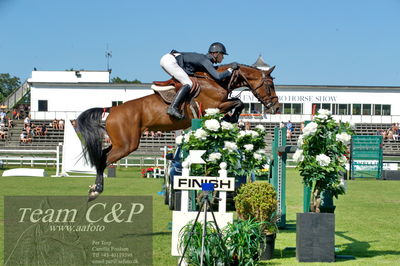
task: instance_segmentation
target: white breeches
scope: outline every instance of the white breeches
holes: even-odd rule
[[[168,53],[163,56],[160,60],[160,64],[164,71],[168,73],[168,74],[176,79],[184,85],[188,84],[191,88],[193,86],[192,82],[187,74],[178,64],[176,59],[172,54]]]

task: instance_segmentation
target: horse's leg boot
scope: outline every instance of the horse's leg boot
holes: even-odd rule
[[[183,86],[182,87],[177,93],[173,101],[170,105],[167,110],[167,114],[173,116],[178,119],[182,119],[185,117],[184,116],[178,109],[180,104],[182,103],[189,92],[190,90],[190,85],[187,84]]]

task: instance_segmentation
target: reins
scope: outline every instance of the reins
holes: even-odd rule
[[[240,74],[241,78],[242,77],[246,84],[248,88],[241,91],[237,96],[241,96],[239,95],[244,91],[249,90],[254,92],[254,94],[258,100],[263,101],[259,95],[258,90],[261,86],[262,87],[265,83],[268,90],[269,95],[271,95],[271,87],[267,82],[266,84],[267,78],[264,72],[262,72],[262,78],[259,84],[254,88],[252,86],[246,77],[241,71],[240,68],[239,68],[232,73],[231,78],[228,85],[228,91],[230,95],[234,89],[231,89],[232,84],[236,81]],[[276,96],[269,96],[270,101],[275,98],[279,98]]]

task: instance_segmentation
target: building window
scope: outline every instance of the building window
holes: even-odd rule
[[[362,114],[365,115],[370,115],[372,114],[371,109],[371,104],[363,104],[362,107]]]
[[[380,104],[374,104],[374,115],[382,115],[382,105]]]
[[[319,109],[323,109],[331,111],[333,110],[330,108],[332,108],[330,103],[312,103],[312,106],[315,113],[317,113]]]
[[[374,115],[390,115],[391,111],[390,105],[386,105],[376,104],[373,107],[374,111]]]
[[[361,106],[363,105],[359,104],[353,104],[352,107],[352,115],[361,115]]]
[[[123,101],[112,101],[112,107],[117,106],[123,104]]]
[[[262,112],[262,104],[260,103],[251,103],[251,113],[254,114],[261,114]]]
[[[339,104],[339,115],[348,115],[350,114],[349,109],[350,111],[350,104]]]
[[[292,104],[292,114],[302,114],[302,104],[300,103],[296,103]]]
[[[330,110],[331,110],[331,104],[329,103],[322,103],[321,105],[321,109]]]
[[[391,105],[382,105],[382,115],[391,115]]]
[[[48,111],[48,101],[46,100],[38,100],[38,111]]]
[[[284,103],[283,106],[282,111],[283,109],[283,114],[302,114],[302,104],[300,103]]]
[[[250,113],[250,103],[244,103],[244,106],[243,113]]]

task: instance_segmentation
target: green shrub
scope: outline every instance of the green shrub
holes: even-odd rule
[[[276,231],[276,214],[277,206],[278,202],[276,197],[276,193],[272,185],[268,183],[264,182],[256,182],[254,183],[247,183],[241,186],[238,192],[236,197],[234,198],[236,210],[240,219],[246,220],[254,218],[257,222],[261,222],[263,229],[272,232]]]

